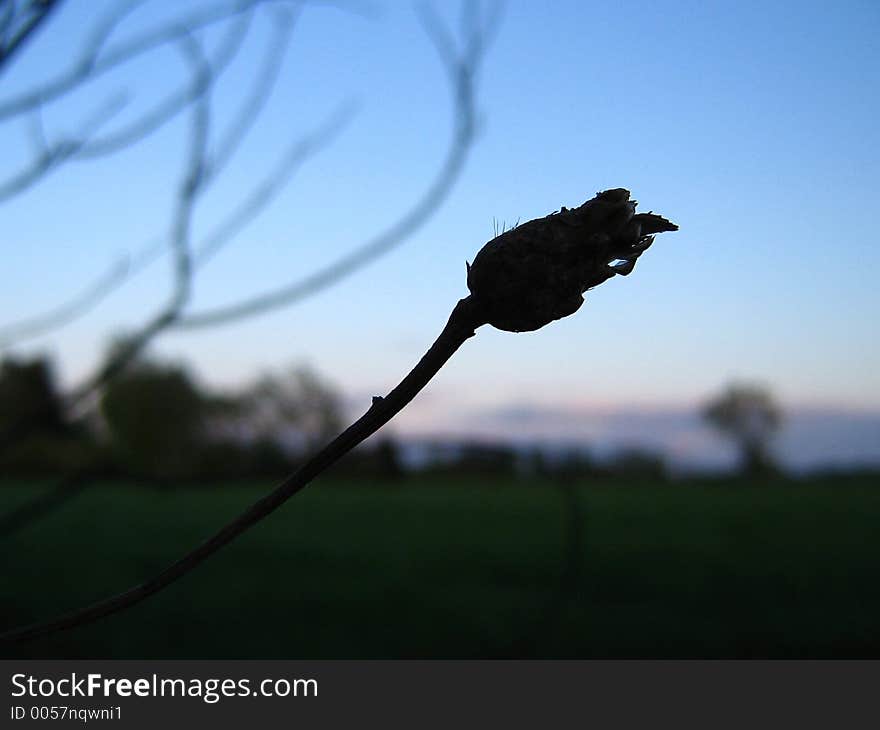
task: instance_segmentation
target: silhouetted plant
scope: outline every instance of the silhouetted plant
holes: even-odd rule
[[[468,270],[468,284],[471,294],[457,302],[444,329],[412,371],[385,397],[375,397],[369,411],[306,462],[271,493],[261,499],[203,543],[155,577],[127,591],[46,623],[11,631],[2,636],[3,641],[24,640],[81,625],[132,606],[174,582],[279,507],[347,453],[379,429],[405,407],[479,327],[489,323],[503,330],[524,331],[537,329],[554,320],[571,314],[581,306],[585,292],[617,274],[626,275],[632,271],[637,258],[651,245],[655,233],[678,230],[676,226],[658,214],[635,214],[636,204],[625,189],[604,191],[574,210],[563,210],[505,232],[485,245]]]

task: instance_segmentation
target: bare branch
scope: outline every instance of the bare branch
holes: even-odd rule
[[[25,190],[40,177],[65,159],[96,156],[109,153],[133,143],[201,96],[208,79],[213,83],[239,50],[252,16],[250,10],[242,14],[203,73],[195,75],[191,86],[177,93],[154,112],[143,117],[123,131],[88,144],[82,139],[50,146],[46,141],[42,123],[42,106],[33,111],[32,136],[38,152],[31,167],[0,186],[0,200]],[[156,259],[155,247],[151,245],[131,266],[118,262],[73,300],[44,314],[8,326],[0,331],[0,348],[25,338],[39,335],[68,323],[87,311],[118,286],[131,274],[137,272]],[[259,91],[249,97],[251,107],[262,104],[274,81],[270,67],[285,47],[292,26],[290,13],[286,13],[282,18],[281,28],[277,29],[275,41],[266,57],[266,65],[258,83]],[[113,29],[141,0],[123,6],[99,25],[92,37],[91,47],[97,52]],[[229,154],[239,142],[248,125],[239,118],[223,144],[224,154]],[[203,159],[199,176],[204,178],[219,171],[217,164],[209,165],[201,153]],[[248,201],[248,211],[260,208],[259,201]],[[212,242],[216,245],[228,236],[222,231]],[[263,190],[259,198],[269,198],[273,191]],[[242,211],[237,217],[244,220],[249,214]],[[241,222],[228,227],[238,231]],[[178,271],[182,268],[182,258],[178,256]],[[97,118],[105,120],[109,115],[104,112]],[[199,188],[208,181],[202,179]],[[183,293],[178,286],[178,298]]]
[[[198,268],[210,260],[268,206],[281,192],[292,175],[308,160],[331,143],[351,120],[354,113],[354,105],[346,104],[341,107],[323,124],[310,134],[295,141],[282,156],[279,162],[206,237],[194,250],[193,265]],[[127,281],[141,273],[168,251],[165,239],[156,238],[143,245],[134,255],[115,262],[90,285],[67,302],[54,308],[48,312],[0,327],[0,348],[8,347],[23,340],[39,336],[65,326],[88,313]]]
[[[2,45],[0,45],[0,71],[4,70],[12,59],[36,33],[52,13],[60,4],[60,0],[43,0],[38,3],[29,3],[20,14],[24,15],[31,11],[31,15],[23,19],[22,25],[9,37],[8,33],[16,19],[14,3],[9,2],[2,19]]]
[[[96,110],[95,114],[81,125],[80,130],[69,139],[62,140],[47,147],[41,131],[35,141],[38,153],[28,166],[0,184],[0,202],[19,195],[28,189],[43,176],[63,162],[75,156],[85,143],[126,104],[126,99],[122,94],[112,98]]]
[[[193,267],[199,268],[210,260],[254,219],[276,198],[299,167],[331,143],[352,119],[355,106],[348,104],[340,108],[320,127],[309,135],[295,141],[283,156],[277,166],[246,195],[238,206],[197,246],[193,255]],[[86,288],[67,302],[55,307],[48,312],[0,327],[0,350],[22,341],[43,335],[70,324],[91,311],[127,281],[144,271],[169,250],[164,240],[157,238],[142,246],[138,252],[115,261]]]
[[[151,342],[154,337],[174,322],[187,302],[191,293],[192,264],[190,248],[191,223],[195,202],[202,190],[206,179],[204,175],[210,124],[210,103],[209,94],[213,80],[212,71],[197,40],[189,34],[181,38],[181,47],[189,64],[194,68],[193,73],[196,80],[193,86],[194,101],[189,142],[189,154],[180,183],[169,239],[173,260],[173,287],[168,303],[161,309],[102,366],[97,373],[72,394],[69,405],[74,407],[96,392],[129,363]]]
[[[112,9],[96,23],[83,47],[83,52],[79,62],[84,67],[94,65],[98,57],[104,49],[110,38],[119,26],[139,7],[145,4],[149,0],[120,0],[116,7]]]
[[[144,53],[160,46],[173,44],[197,29],[223,20],[246,9],[260,0],[245,2],[224,3],[214,6],[210,10],[192,14],[180,21],[141,34],[108,52],[99,58],[109,37],[121,21],[136,7],[138,3],[127,3],[119,7],[100,22],[94,34],[89,38],[79,59],[65,72],[55,80],[0,103],[0,119],[7,118],[46,104],[74,89],[85,81],[99,76]]]
[[[275,14],[273,25],[273,37],[267,48],[263,62],[249,93],[243,101],[238,114],[225,134],[217,144],[211,160],[212,176],[216,176],[233,156],[261,114],[267,103],[276,84],[283,60],[289,45],[298,15],[280,7]]]
[[[119,22],[133,9],[133,5],[126,5],[101,24],[99,32],[85,46],[82,55],[71,67],[54,80],[0,103],[0,119],[8,118],[46,104],[78,87],[85,81],[101,75],[142,54],[158,47],[175,43],[188,34],[230,18],[261,4],[278,3],[300,5],[307,0],[231,0],[201,9],[168,24],[141,34],[101,54],[106,41]],[[346,9],[353,12],[364,12],[356,7],[345,5]],[[339,5],[329,0],[325,0],[319,4]],[[311,4],[317,4],[319,0],[308,0]]]
[[[81,145],[74,156],[76,160],[91,159],[116,153],[141,141],[173,119],[200,96],[197,89],[185,87],[171,94],[153,108],[125,127],[103,137]],[[217,51],[208,63],[214,83],[232,63],[240,51],[253,17],[251,12],[246,12],[236,19]],[[199,83],[197,78],[193,83]]]
[[[238,16],[220,47],[211,60],[215,78],[220,76],[234,61],[243,43],[257,5],[279,2],[283,0],[240,0],[234,5],[225,5],[225,15],[218,12],[218,8],[171,23],[157,31],[145,34],[137,41],[98,60],[101,50],[118,25],[144,0],[133,0],[121,5],[97,25],[86,52],[77,68],[82,74],[68,91],[98,75],[114,68],[135,55],[131,48],[137,46],[140,53],[184,37],[189,28],[207,25]],[[141,141],[172,120],[190,104],[196,96],[188,87],[173,92],[151,109],[123,127],[96,139],[91,136],[66,140],[51,147],[44,143],[27,167],[0,184],[0,202],[25,192],[66,161],[92,159],[116,153]],[[264,65],[248,99],[220,145],[214,166],[222,168],[241,143],[265,104],[277,77],[280,62],[289,41],[293,14],[280,7],[275,25],[275,37],[266,55]],[[47,93],[40,104],[38,91],[24,98],[24,106],[9,113],[42,114],[43,105],[53,97]],[[0,103],[0,120],[9,111]],[[300,8],[303,1],[287,0]]]
[[[192,266],[190,250],[190,229],[195,201],[207,180],[207,151],[210,123],[210,89],[215,77],[197,42],[190,37],[183,47],[191,63],[196,69],[195,107],[193,111],[189,150],[189,161],[181,183],[176,214],[172,225],[171,240],[174,262],[175,288],[169,308],[177,315],[188,300],[191,288]]]
[[[2,327],[0,331],[0,350],[23,340],[37,337],[62,327],[76,320],[94,307],[98,302],[102,300],[126,278],[130,270],[130,261],[127,255],[116,261],[94,281],[68,302],[49,311]]]
[[[0,47],[5,48],[10,29],[14,19],[15,5],[14,0],[0,0]]]
[[[38,153],[28,167],[0,185],[0,202],[26,192],[42,178],[59,167],[64,161],[90,159],[115,153],[139,142],[168,122],[200,96],[199,88],[185,88],[175,92],[152,110],[144,114],[124,128],[102,138],[92,139],[97,128],[107,122],[113,113],[102,107],[101,113],[95,115],[93,123],[80,134],[50,146],[46,144],[41,122],[34,139],[40,144]],[[211,62],[212,76],[216,79],[232,62],[237,55],[248,29],[251,13],[244,13],[235,23]],[[42,107],[37,107],[33,113],[41,116]],[[193,83],[199,83],[197,78]]]
[[[238,233],[249,223],[256,218],[281,191],[292,175],[310,158],[329,145],[352,119],[355,111],[355,104],[348,103],[340,107],[317,129],[310,134],[295,141],[282,156],[276,167],[248,193],[230,215],[217,226],[204,240],[197,249],[195,257],[197,265],[202,265],[212,258]]]
[[[449,36],[443,31],[431,30],[433,19],[426,26],[430,35],[434,38],[438,53],[446,68],[455,99],[455,131],[444,162],[435,178],[415,205],[385,231],[322,269],[296,281],[265,293],[216,309],[184,315],[174,323],[174,328],[187,330],[223,324],[253,316],[299,301],[337,283],[343,278],[355,272],[402,243],[424,224],[446,199],[462,171],[476,134],[474,79],[486,48],[484,31],[475,29],[472,37],[477,40],[468,44],[463,55],[452,56],[453,48],[443,39]]]

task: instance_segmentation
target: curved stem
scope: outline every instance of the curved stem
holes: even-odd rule
[[[485,323],[474,300],[469,296],[458,302],[441,334],[410,373],[384,398],[377,397],[368,411],[345,431],[310,459],[273,491],[259,500],[203,543],[154,577],[126,591],[50,621],[12,630],[0,635],[1,642],[24,641],[82,625],[133,606],[166,587],[192,570],[217,551],[274,511],[321,473],[375,432],[408,404],[468,338],[474,335],[475,329]]]

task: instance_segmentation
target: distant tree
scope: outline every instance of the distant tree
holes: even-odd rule
[[[11,447],[0,449],[0,473],[7,474],[46,475],[79,467],[86,459],[98,457],[93,439],[84,425],[68,419],[64,402],[58,390],[50,364],[46,359],[20,360],[7,359],[0,364],[0,442],[7,439],[13,442]]]
[[[782,412],[767,389],[756,385],[731,385],[719,396],[709,402],[703,409],[703,417],[711,425],[723,434],[735,441],[740,451],[742,471],[747,474],[760,474],[775,470],[775,464],[770,451],[771,439],[782,423]]]
[[[403,467],[401,463],[399,446],[392,437],[386,435],[377,441],[370,453],[372,465],[378,476],[386,480],[398,479],[403,476]]]
[[[299,366],[282,375],[267,374],[260,377],[254,385],[243,394],[238,410],[246,430],[252,439],[275,442],[291,450],[306,452],[321,446],[337,434],[344,424],[342,398],[337,391],[313,370],[304,366]]]
[[[0,434],[19,429],[30,434],[60,433],[66,426],[62,400],[55,386],[51,367],[45,359],[37,359],[26,361],[7,359],[0,363]]]
[[[189,476],[197,464],[198,452],[203,443],[205,416],[204,398],[186,371],[182,367],[162,365],[152,362],[139,362],[116,377],[106,389],[100,404],[101,414],[110,433],[111,440],[125,466],[136,473],[157,477]]]

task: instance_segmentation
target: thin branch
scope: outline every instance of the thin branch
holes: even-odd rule
[[[265,178],[258,182],[226,219],[221,222],[204,240],[196,250],[195,258],[198,267],[211,259],[238,233],[261,213],[271,201],[275,199],[295,172],[308,160],[331,143],[350,122],[354,115],[356,108],[353,103],[347,103],[338,108],[321,126],[308,135],[298,139],[289,146],[276,165]]]
[[[87,43],[80,57],[70,68],[54,80],[0,103],[0,119],[11,117],[45,104],[66,94],[86,81],[101,75],[142,54],[161,46],[173,44],[192,32],[210,26],[246,11],[258,5],[279,3],[300,5],[307,1],[311,4],[342,5],[328,0],[319,3],[318,0],[235,0],[231,2],[217,3],[209,8],[205,8],[153,30],[147,31],[107,51],[99,58],[103,44]],[[104,42],[123,16],[131,11],[132,7],[127,6],[101,24],[97,39]],[[363,14],[364,10],[344,4],[346,10]]]
[[[0,48],[5,48],[9,34],[10,29],[14,20],[15,10],[15,4],[14,0],[0,0]]]
[[[283,8],[278,8],[273,19],[273,37],[267,48],[262,65],[256,76],[256,80],[251,87],[250,92],[243,101],[239,113],[217,145],[212,157],[211,164],[212,176],[216,176],[233,156],[263,111],[276,85],[284,57],[289,46],[299,13],[290,12]]]
[[[196,68],[196,103],[193,111],[190,137],[188,166],[180,186],[177,209],[172,228],[171,241],[174,258],[174,271],[175,289],[169,307],[177,315],[185,305],[190,296],[192,279],[192,266],[190,248],[190,233],[194,206],[196,199],[208,180],[207,171],[207,152],[210,124],[210,102],[209,95],[212,84],[216,78],[209,63],[202,54],[199,46],[193,38],[183,46],[191,64]]]
[[[101,75],[142,54],[160,46],[173,44],[197,29],[219,22],[246,9],[260,0],[245,2],[224,3],[214,6],[209,10],[187,16],[183,19],[143,33],[107,52],[103,57],[99,57],[108,38],[121,20],[136,7],[137,3],[128,3],[114,11],[98,24],[96,31],[85,45],[79,59],[65,72],[55,80],[0,103],[0,120],[46,104],[69,92],[86,81]]]
[[[184,315],[174,324],[174,328],[187,330],[222,324],[258,315],[277,308],[289,305],[333,285],[404,242],[431,217],[449,195],[463,168],[476,135],[474,79],[486,47],[483,31],[474,31],[474,37],[481,39],[479,43],[469,43],[462,57],[450,58],[448,49],[441,40],[436,48],[444,64],[453,90],[455,102],[455,128],[452,140],[444,162],[434,180],[412,208],[385,231],[322,269],[294,282],[262,294],[250,297],[238,302],[211,310]]]
[[[350,427],[310,459],[273,491],[261,499],[199,546],[178,560],[156,576],[124,592],[51,621],[12,630],[0,635],[0,643],[24,641],[83,625],[134,606],[187,574],[216,552],[277,509],[319,475],[384,425],[408,404],[484,321],[471,296],[458,302],[441,334],[412,371],[384,398],[375,398],[369,410]]]
[[[27,190],[43,176],[63,162],[73,157],[101,127],[123,108],[126,102],[124,95],[117,95],[98,108],[94,114],[82,124],[79,131],[70,139],[65,139],[47,147],[41,138],[34,138],[39,151],[28,167],[0,183],[0,202],[16,196]]]
[[[91,159],[116,153],[139,142],[173,119],[200,96],[200,82],[197,77],[191,85],[170,95],[161,103],[126,126],[102,138],[92,139],[99,125],[105,124],[111,115],[102,107],[91,128],[87,127],[85,133],[52,145],[46,144],[42,130],[41,107],[34,110],[40,123],[33,135],[39,151],[28,168],[18,173],[4,183],[0,183],[0,202],[25,192],[64,162],[71,160]],[[247,11],[236,21],[210,63],[212,82],[218,78],[237,56],[247,32],[252,15]]]
[[[197,269],[209,261],[268,206],[276,198],[299,167],[332,142],[353,118],[355,108],[353,104],[346,104],[339,108],[318,128],[306,136],[296,140],[282,156],[279,162],[263,179],[258,181],[232,212],[212,230],[195,249],[193,255],[193,266]],[[43,314],[34,316],[0,327],[0,349],[9,347],[24,340],[43,335],[67,325],[86,315],[123,284],[144,271],[169,250],[164,238],[155,238],[144,245],[134,254],[114,262],[87,287],[68,301]],[[211,164],[210,169],[216,173],[216,168]]]
[[[105,384],[142,352],[155,336],[168,327],[176,320],[189,298],[191,290],[192,266],[190,247],[191,225],[196,199],[202,191],[206,179],[204,175],[210,123],[210,106],[209,93],[213,78],[210,67],[198,42],[188,34],[181,40],[181,47],[187,60],[194,68],[195,83],[194,88],[195,101],[189,140],[189,155],[179,187],[169,239],[173,260],[173,287],[168,303],[158,312],[103,365],[94,376],[81,385],[70,397],[68,404],[72,409],[102,388]]]
[[[2,46],[0,46],[0,71],[4,70],[13,58],[36,33],[49,17],[54,10],[60,5],[60,0],[44,0],[39,3],[30,3],[26,8],[31,9],[36,8],[35,12],[23,22],[22,26],[7,40],[5,36],[14,18],[14,11],[8,11],[13,15],[12,19],[7,20],[8,16],[4,17],[3,30],[4,37]]]
[[[173,119],[199,97],[198,87],[189,86],[178,90],[167,96],[164,100],[123,128],[105,136],[81,145],[73,157],[77,160],[93,159],[113,154],[136,144],[147,137]],[[247,12],[236,19],[217,51],[209,63],[214,83],[227,70],[238,55],[249,29],[253,13]]]
[[[43,314],[31,317],[0,328],[0,350],[20,341],[40,336],[69,324],[85,314],[117,287],[129,274],[131,263],[126,254],[116,261],[94,281],[69,301]]]

